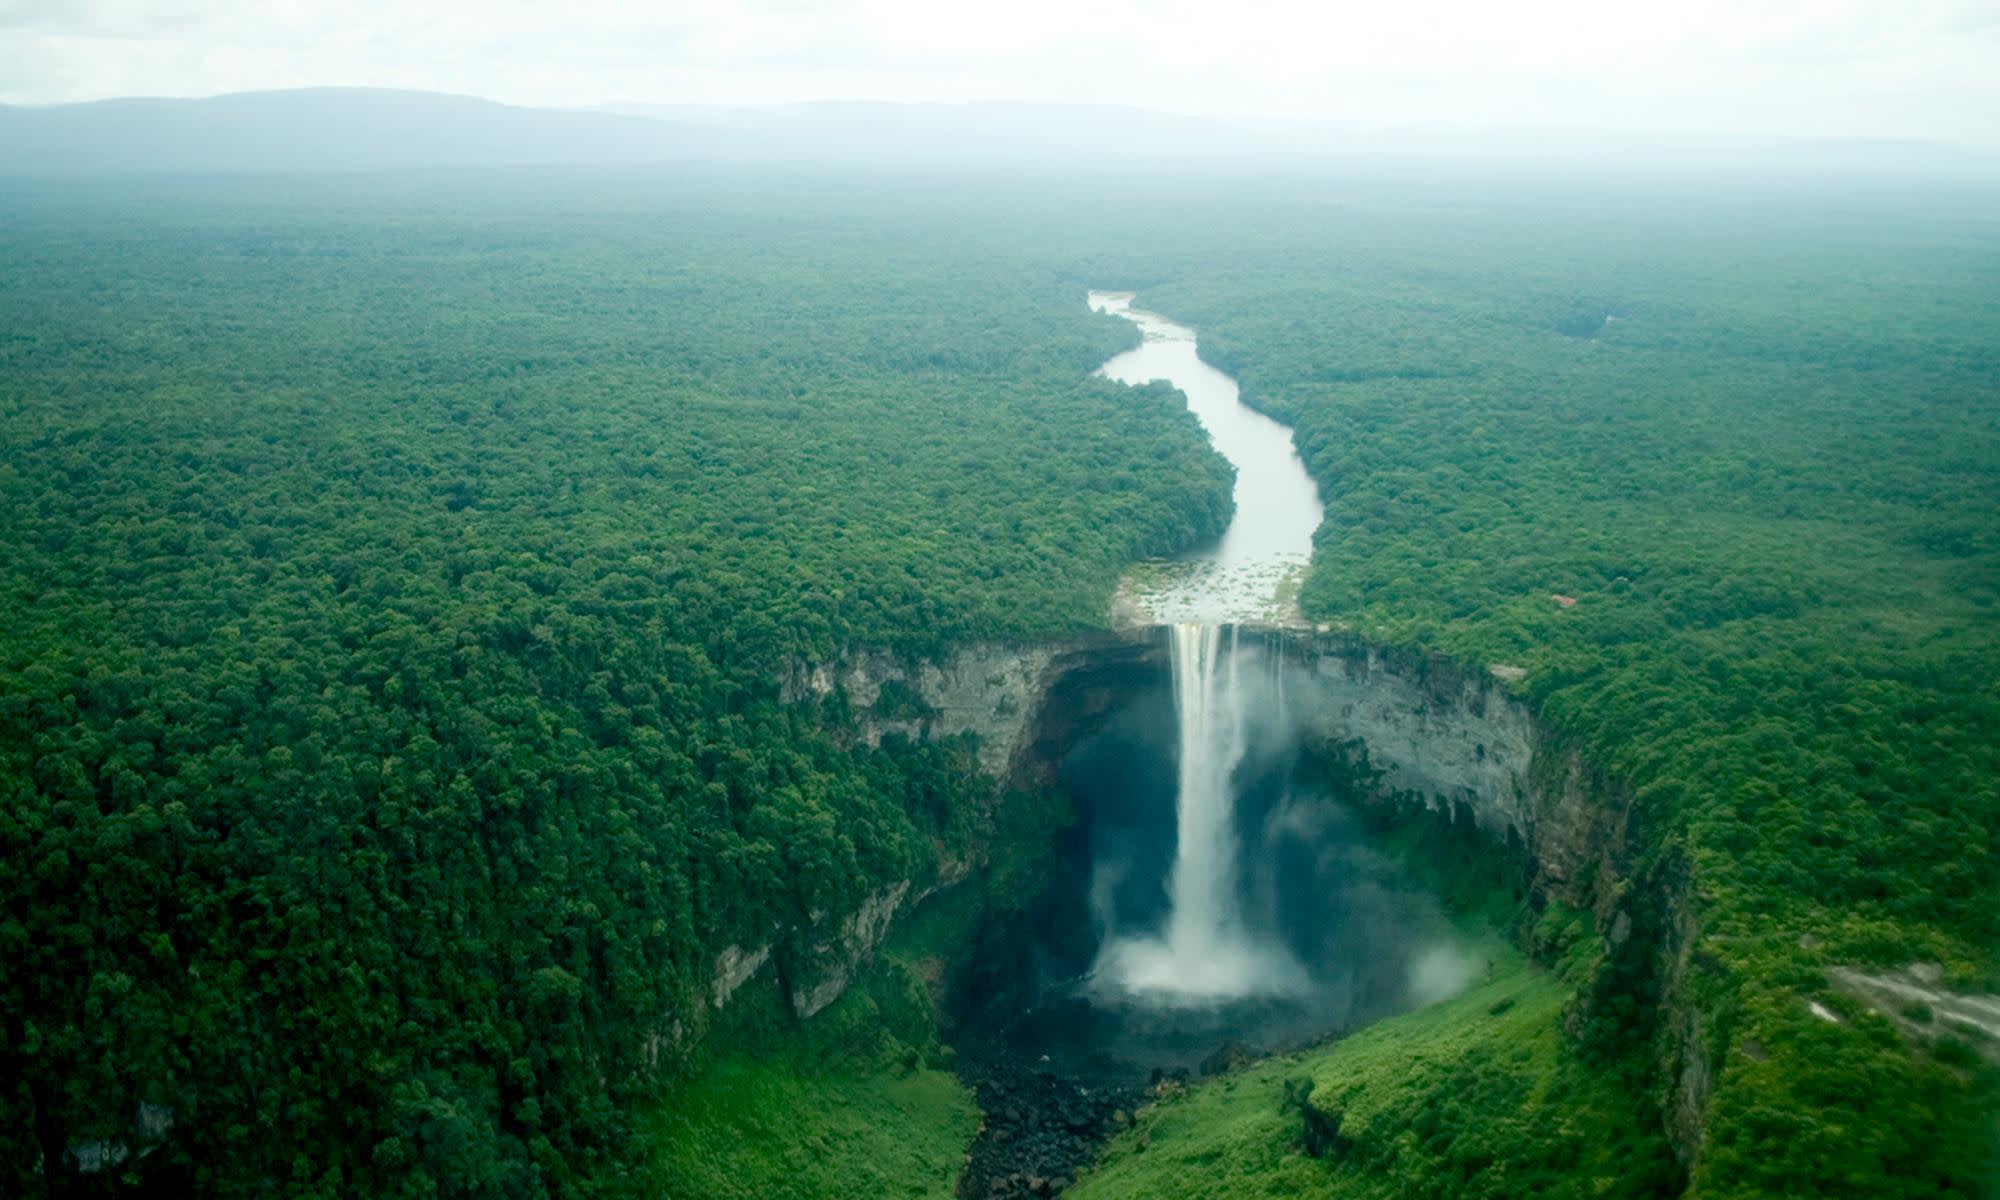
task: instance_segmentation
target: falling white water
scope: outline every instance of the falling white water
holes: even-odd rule
[[[1278,724],[1280,728],[1288,728],[1289,718],[1284,687],[1285,665],[1281,644],[1272,658],[1272,676],[1275,695]]]
[[[1170,890],[1173,907],[1167,942],[1177,957],[1207,959],[1241,941],[1235,894],[1237,843],[1233,819],[1231,778],[1244,753],[1244,705],[1237,660],[1235,628],[1230,629],[1230,654],[1221,654],[1221,628],[1212,625],[1184,624],[1172,626],[1172,660],[1180,751],[1177,806],[1178,850]]]
[[[1092,976],[1098,987],[1178,1002],[1197,1003],[1297,992],[1306,986],[1305,972],[1282,946],[1247,929],[1240,908],[1237,869],[1239,841],[1235,826],[1234,774],[1246,751],[1254,697],[1245,686],[1235,628],[1211,624],[1183,623],[1170,627],[1172,674],[1178,729],[1177,853],[1169,884],[1170,914],[1160,936],[1110,939],[1102,951]]]

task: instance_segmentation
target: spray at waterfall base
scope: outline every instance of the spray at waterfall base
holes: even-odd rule
[[[1464,987],[1483,967],[1483,955],[1449,921],[1432,895],[1405,879],[1314,765],[1307,748],[1332,722],[1310,669],[1289,652],[1287,634],[1255,627],[1185,623],[1165,628],[1167,670],[1120,680],[1099,719],[1066,749],[1056,772],[1079,814],[1064,890],[1046,900],[1035,961],[1041,981],[1034,1001],[1010,1031],[1017,1049],[1100,1069],[1192,1068],[1227,1041],[1255,1050],[1279,1050],[1441,998]]]

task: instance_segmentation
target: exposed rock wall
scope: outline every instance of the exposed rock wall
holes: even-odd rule
[[[1635,927],[1652,931],[1660,988],[1662,1063],[1670,1078],[1663,1114],[1684,1161],[1694,1156],[1710,1086],[1709,1040],[1686,991],[1699,937],[1690,896],[1666,882],[1649,892],[1630,886],[1636,836],[1629,793],[1544,729],[1510,686],[1522,677],[1518,668],[1471,669],[1441,658],[1372,646],[1349,635],[1272,629],[1258,633],[1311,672],[1315,695],[1295,698],[1316,741],[1335,748],[1371,785],[1355,801],[1467,813],[1495,841],[1518,848],[1536,890],[1593,912],[1608,952],[1620,952]],[[843,693],[866,741],[896,732],[915,739],[974,734],[981,768],[998,779],[1021,779],[1046,769],[1074,734],[1100,715],[1124,672],[1165,665],[1159,629],[1133,628],[1040,645],[972,644],[938,661],[913,661],[880,651],[854,650],[829,663],[798,663],[780,683],[785,698],[796,703]],[[873,893],[856,911],[839,917],[787,982],[793,1011],[808,1017],[838,998],[856,969],[885,939],[897,916],[923,898],[900,880]],[[769,960],[770,949],[733,947],[718,957],[713,993],[718,1007]]]
[[[854,970],[884,942],[911,889],[910,881],[901,881],[877,890],[841,922],[833,935],[815,943],[791,983],[789,998],[793,1012],[803,1020],[816,1015],[845,991]]]
[[[1487,680],[1386,655],[1375,648],[1352,644],[1311,642],[1303,647],[1320,694],[1305,720],[1320,737],[1350,743],[1356,758],[1380,774],[1380,798],[1419,803],[1436,810],[1456,802],[1467,805],[1484,831],[1503,839],[1511,831],[1525,841],[1536,824],[1531,775],[1535,742],[1533,722],[1525,708]]]
[[[1522,677],[1516,668],[1473,671],[1447,660],[1367,645],[1348,636],[1295,639],[1288,650],[1310,662],[1321,695],[1310,724],[1321,743],[1345,759],[1356,779],[1371,780],[1352,801],[1468,811],[1483,831],[1522,850],[1531,885],[1540,893],[1592,912],[1607,954],[1646,956],[1657,986],[1658,1056],[1663,1072],[1662,1114],[1671,1139],[1684,1164],[1697,1155],[1713,1073],[1713,1041],[1706,1018],[1691,998],[1691,974],[1713,965],[1699,950],[1700,930],[1685,873],[1654,863],[1650,880],[1635,880],[1640,838],[1630,792],[1544,728],[1508,685]],[[1647,938],[1631,940],[1634,929],[1646,930]]]
[[[801,1020],[816,1015],[843,993],[854,972],[885,941],[897,914],[930,893],[924,892],[911,899],[912,882],[903,879],[876,889],[852,912],[834,921],[825,913],[816,914],[812,932],[822,933],[789,968],[785,998]],[[773,961],[775,945],[768,943],[754,947],[727,946],[716,956],[709,989],[709,1002],[714,1009],[724,1008],[745,985],[762,973]]]
[[[796,662],[780,684],[782,698],[794,704],[844,694],[865,741],[872,745],[891,732],[917,739],[974,734],[980,768],[997,779],[1009,779],[1028,765],[1046,701],[1061,680],[1079,672],[1088,675],[1098,661],[1142,654],[1155,639],[1149,630],[1089,635],[1058,643],[1026,645],[975,642],[939,661],[911,660],[873,649],[851,651],[828,663]],[[800,962],[788,964],[787,999],[796,1015],[809,1019],[840,997],[855,972],[885,941],[897,916],[929,895],[928,891],[912,895],[912,880],[886,883],[845,915],[816,914],[814,928],[834,931],[811,943]],[[772,961],[773,945],[725,947],[716,957],[709,991],[713,1006],[719,1009]],[[969,873],[969,863],[943,863],[936,887],[951,886]],[[901,684],[909,707],[884,705],[884,693],[893,684]]]
[[[69,1146],[64,1154],[79,1175],[93,1175],[123,1166],[135,1153],[142,1159],[153,1153],[172,1131],[175,1124],[175,1111],[168,1107],[148,1102],[140,1102],[126,1137],[80,1141]]]
[[[1353,765],[1375,780],[1371,791],[1353,800],[1469,811],[1481,829],[1502,842],[1518,841],[1527,855],[1537,884],[1574,904],[1593,907],[1607,930],[1615,923],[1616,882],[1628,865],[1629,795],[1597,773],[1571,749],[1546,736],[1527,705],[1507,688],[1511,673],[1468,670],[1443,659],[1385,650],[1346,638],[1325,636],[1297,641],[1290,650],[1309,662],[1319,694],[1307,724],[1319,740],[1338,748]]]
[[[876,744],[885,733],[900,733],[913,738],[971,733],[978,738],[981,767],[996,777],[1004,776],[1022,745],[1034,710],[1047,686],[1050,664],[1069,648],[1064,646],[975,643],[962,648],[941,661],[910,661],[885,652],[866,650],[848,652],[832,663],[799,663],[782,683],[782,696],[790,702],[829,697],[837,690],[844,692],[870,744]],[[903,683],[926,710],[922,714],[877,713],[885,685]]]
[[[767,944],[753,949],[733,945],[725,948],[717,955],[711,987],[711,999],[714,1007],[720,1008],[726,1004],[738,989],[759,971],[771,959],[772,947]]]

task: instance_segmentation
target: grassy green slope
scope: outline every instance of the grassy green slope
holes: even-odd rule
[[[1051,841],[1072,816],[1055,792],[1010,795],[997,813],[992,856],[975,877],[927,898],[902,920],[876,959],[839,1001],[807,1023],[794,1022],[777,1006],[768,972],[752,981],[695,1058],[696,1068],[643,1105],[640,1120],[648,1149],[647,1163],[620,1191],[634,1196],[817,1200],[823,1197],[950,1196],[979,1120],[973,1096],[947,1068],[953,1052],[940,1045],[940,1004],[981,920],[1015,914],[1045,883]]]
[[[1276,1058],[1227,1077],[1206,1082],[1144,1108],[1072,1194],[1080,1200],[1205,1197],[1227,1200],[1288,1197],[1515,1196],[1647,1196],[1675,1186],[1678,1177],[1658,1139],[1646,1135],[1644,1104],[1613,1077],[1581,1069],[1565,1055],[1561,1020],[1569,989],[1550,973],[1509,952],[1498,957],[1486,980],[1449,1001],[1381,1022],[1324,1049]],[[1309,1155],[1301,1094],[1329,1130],[1337,1113],[1337,1132]]]
[[[676,1109],[652,1134],[660,1147],[657,1196],[705,1196],[716,1200],[867,1200],[876,1196],[949,1198],[979,1117],[970,1095],[949,1071],[839,1065],[815,1068],[781,1052],[754,1058],[732,1058],[676,1092]]]
[[[979,1120],[972,1094],[939,1061],[927,995],[905,966],[893,959],[808,1024],[747,1033],[740,1028],[725,1032],[711,1060],[695,1074],[671,1086],[648,1116],[649,1163],[629,1191],[634,1195],[732,1200],[866,1200],[873,1197],[949,1197]]]

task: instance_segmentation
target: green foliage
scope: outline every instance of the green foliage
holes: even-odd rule
[[[894,958],[805,1025],[788,1026],[775,1014],[767,1031],[718,1030],[714,1040],[724,1047],[701,1071],[671,1087],[651,1115],[650,1163],[624,1190],[634,1195],[742,1200],[866,1200],[894,1196],[948,1198],[980,1118],[971,1093],[940,1063],[933,1010],[926,987],[907,963]]]
[[[1486,981],[1446,1003],[1384,1021],[1321,1050],[1269,1060],[1240,1074],[1206,1082],[1142,1111],[1073,1194],[1081,1200],[1193,1197],[1240,1200],[1262,1197],[1368,1197],[1667,1196],[1679,1194],[1679,1174],[1643,1100],[1611,1074],[1588,1070],[1565,1052],[1561,1022],[1567,988],[1515,955],[1502,955]]]
[[[1702,1194],[1968,1195],[1982,1187],[1993,1130],[1961,1115],[1992,1108],[1976,1072],[1943,1070],[1899,1039],[1805,1016],[1828,964],[1942,962],[1961,988],[2000,982],[2000,691],[2000,355],[1991,336],[2000,239],[1990,195],[1763,192],[1737,185],[1708,194],[1614,192],[1600,212],[1546,191],[1503,189],[1412,216],[1358,203],[1338,220],[1340,235],[1207,262],[1144,294],[1145,304],[1203,327],[1205,352],[1240,375],[1250,401],[1292,424],[1329,504],[1303,601],[1309,615],[1384,641],[1527,670],[1521,686],[1550,727],[1632,791],[1642,877],[1688,879],[1694,977],[1682,999],[1702,1008],[1709,1039],[1688,1049],[1715,1084],[1697,1184]],[[1596,978],[1586,1008],[1616,1042],[1662,993],[1642,963],[1625,959]],[[1666,1108],[1681,1067],[1668,1044],[1656,1088]]]
[[[838,914],[888,879],[926,880],[983,836],[993,799],[963,744],[850,746],[843,711],[783,703],[780,679],[851,644],[919,654],[967,637],[1042,637],[1099,621],[1123,562],[1213,534],[1227,512],[1227,475],[1174,395],[1090,380],[1088,369],[1133,336],[1044,270],[970,270],[950,224],[909,222],[866,197],[801,205],[729,181],[477,178],[166,183],[141,199],[90,186],[9,189],[0,228],[0,802],[1,1169],[25,1191],[78,1140],[125,1137],[141,1101],[172,1109],[177,1126],[144,1170],[206,1194],[264,1193],[276,1179],[302,1194],[570,1193],[632,1156],[629,1105],[672,1065],[670,1031],[699,1035],[712,955]]]
[[[1992,337],[2000,204],[1944,186],[1920,196],[1652,179],[1561,191],[1482,178],[880,181],[583,172],[465,177],[20,185],[0,206],[0,1130],[0,1190],[24,1191],[77,1140],[123,1136],[140,1102],[171,1107],[178,1124],[144,1171],[199,1194],[577,1193],[635,1160],[630,1113],[657,1085],[667,1031],[699,1036],[717,947],[789,938],[891,878],[925,879],[996,834],[993,799],[962,744],[853,745],[843,705],[786,705],[778,680],[851,644],[919,655],[971,637],[1033,638],[1098,623],[1122,564],[1213,535],[1227,514],[1227,474],[1172,395],[1087,378],[1131,329],[1080,311],[1085,286],[1137,286],[1297,433],[1329,505],[1303,606],[1369,638],[1527,670],[1520,687],[1550,725],[1631,792],[1642,878],[1674,881],[1693,930],[1683,995],[1712,1093],[1695,1185],[1702,1194],[1972,1195],[1992,1177],[1994,1073],[1978,1049],[1944,1038],[1921,1047],[1824,987],[1826,964],[1940,962],[1954,987],[2000,987],[2000,629],[2000,356]],[[1653,1149],[1577,1147],[1679,1082],[1677,1045],[1642,1085],[1628,1067],[1660,982],[1561,919],[1548,932],[1592,1063],[1561,1047],[1542,992],[1489,998],[1424,1067],[1390,1079],[1390,1050],[1314,1087],[1380,1177],[1301,1158],[1203,1087],[1232,1186],[1275,1194],[1288,1179],[1477,1195],[1507,1170],[1558,1188],[1652,1179]],[[949,1109],[945,1093],[828,1068],[876,1123]],[[780,1108],[812,1103],[770,1073],[740,1077]],[[1057,815],[1037,810],[1002,828],[1032,842]]]
[[[1841,1016],[1839,1024],[1812,1013],[1793,990],[1752,978],[1732,997],[1735,1038],[1706,1128],[1708,1168],[1703,1172],[1701,1195],[1736,1198],[1798,1193],[1804,1186],[1833,1195],[1989,1197],[2000,1177],[2000,1069],[1975,1055],[1956,1059],[1938,1043],[1916,1053],[1885,1018],[1831,996],[1826,1007]]]

